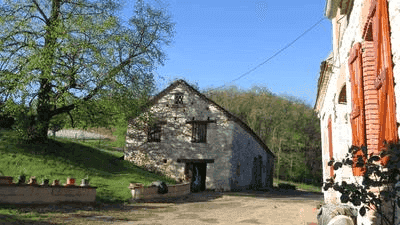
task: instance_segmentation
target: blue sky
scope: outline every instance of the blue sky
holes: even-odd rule
[[[159,89],[166,88],[170,82],[176,79],[184,79],[191,83],[197,83],[201,90],[219,87],[223,85],[235,85],[243,89],[248,89],[255,85],[266,87],[276,94],[284,94],[291,95],[304,100],[307,104],[314,106],[316,98],[320,63],[328,56],[332,48],[332,41],[331,22],[326,19],[288,48],[272,59],[254,71],[233,83],[229,83],[266,60],[295,39],[324,16],[325,0],[263,0],[212,0],[169,0],[167,9],[172,16],[172,20],[176,23],[176,35],[171,46],[164,48],[167,55],[165,66],[158,68],[156,80]],[[130,17],[133,7],[128,0],[123,12],[123,17]]]

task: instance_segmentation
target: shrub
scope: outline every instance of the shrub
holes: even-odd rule
[[[278,186],[280,189],[291,190],[296,190],[296,186],[290,184],[280,183],[279,182]]]
[[[361,216],[365,216],[367,210],[376,210],[376,212],[380,218],[382,224],[394,224],[395,220],[395,214],[394,212],[396,205],[400,207],[400,198],[396,196],[398,188],[395,183],[399,182],[400,174],[399,170],[400,164],[400,143],[397,144],[385,144],[386,148],[378,155],[368,154],[367,147],[363,146],[364,147],[351,146],[345,158],[341,161],[331,160],[328,164],[329,166],[333,165],[335,170],[337,170],[343,166],[350,166],[360,167],[365,169],[362,184],[357,183],[348,183],[344,181],[340,183],[334,181],[336,173],[333,178],[327,179],[324,185],[324,190],[326,191],[331,188],[341,193],[340,199],[342,203],[346,203],[350,202],[355,206],[362,206],[358,209]],[[356,162],[353,162],[353,156],[362,149],[363,156],[359,155]],[[388,165],[382,166],[380,163],[382,159],[388,159],[385,157],[389,157]],[[371,188],[378,188],[378,193],[371,191]],[[363,157],[365,157],[368,156],[368,160],[364,161]],[[389,208],[393,211],[388,213]]]

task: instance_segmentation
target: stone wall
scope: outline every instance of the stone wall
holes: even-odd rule
[[[47,204],[63,202],[75,202],[90,203],[94,203],[96,198],[96,187],[87,187],[71,186],[67,187],[63,186],[54,186],[32,185],[1,184],[0,185],[0,203],[5,204]]]
[[[131,190],[133,201],[142,200],[163,198],[172,197],[179,197],[184,196],[190,193],[190,183],[186,183],[173,185],[168,185],[168,193],[162,194],[158,194],[158,187],[145,187],[141,184],[135,184],[131,183],[129,187],[130,191]]]
[[[237,190],[250,189],[265,188],[269,187],[272,188],[273,184],[273,171],[274,165],[272,156],[266,153],[262,146],[246,131],[236,123],[233,123],[233,135],[232,148],[233,154],[231,160],[232,167],[231,168],[231,188]],[[261,157],[260,162],[257,161],[254,157],[258,158],[259,156]],[[257,167],[259,162],[261,167]]]

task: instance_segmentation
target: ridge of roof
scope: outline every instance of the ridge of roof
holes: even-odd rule
[[[199,97],[215,106],[225,114],[228,118],[237,123],[255,139],[261,146],[266,152],[270,154],[275,158],[274,154],[262,140],[249,126],[240,119],[207,97],[194,88],[185,81],[181,79],[174,81],[172,84],[155,96],[150,100],[150,105],[152,105],[156,103],[169,92],[176,87],[181,84],[185,85],[191,91],[198,95]]]

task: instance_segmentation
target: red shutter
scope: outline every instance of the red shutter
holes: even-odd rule
[[[352,100],[351,127],[352,125],[352,144],[359,147],[366,146],[366,132],[365,119],[364,96],[363,73],[362,66],[361,47],[361,43],[356,43],[353,47],[350,52],[350,57],[348,62],[351,82]],[[356,154],[353,159],[353,176],[361,176],[365,172],[365,168],[354,167],[357,160],[357,156],[363,155],[360,149]]]
[[[333,158],[333,152],[332,135],[332,125],[331,118],[329,118],[328,121],[328,131],[329,147],[329,160],[332,160]],[[331,166],[330,167],[330,177],[333,178],[334,174],[334,169],[333,165]]]
[[[375,53],[375,67],[376,75],[374,84],[377,91],[378,101],[378,108],[379,112],[378,117],[379,134],[377,138],[378,140],[378,146],[377,151],[373,152],[375,154],[379,154],[385,147],[383,143],[385,141],[389,143],[398,142],[397,125],[395,106],[395,100],[394,89],[393,72],[392,57],[391,52],[390,33],[388,13],[387,0],[373,0],[368,17],[365,31],[369,26],[373,29],[368,33],[372,33]],[[380,162],[384,165],[386,165],[388,158],[386,157]]]

